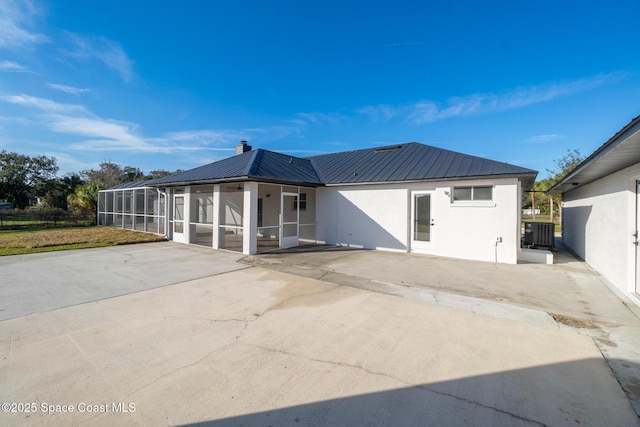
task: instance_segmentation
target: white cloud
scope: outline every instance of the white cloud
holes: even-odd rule
[[[45,114],[23,115],[18,119],[22,122],[29,119],[29,125],[44,125],[52,132],[80,137],[84,140],[70,144],[67,148],[86,151],[116,151],[154,153],[163,153],[209,151],[232,151],[234,146],[241,140],[259,138],[263,141],[289,135],[295,132],[294,128],[283,126],[275,126],[271,128],[260,128],[240,130],[218,129],[191,130],[167,133],[157,137],[146,137],[138,134],[138,124],[97,117],[81,105],[61,103],[47,99],[21,94],[19,95],[0,95],[0,101],[6,102],[38,110]],[[16,117],[0,117],[0,121],[17,121]]]
[[[80,105],[59,103],[51,100],[35,97],[28,95],[20,94],[22,95],[14,95],[0,96],[0,100],[11,103],[35,108],[47,112],[86,112],[86,109]]]
[[[398,115],[400,111],[399,109],[393,106],[385,104],[374,106],[367,106],[357,109],[356,113],[368,116],[375,121],[381,121],[386,122]]]
[[[214,144],[218,145],[225,144],[236,144],[241,140],[248,139],[247,134],[236,130],[188,130],[190,131],[173,132],[165,134],[164,137],[157,139],[165,142],[194,143],[200,145],[205,145]]]
[[[551,83],[525,88],[517,88],[509,92],[498,94],[474,94],[463,97],[452,97],[444,106],[432,100],[420,101],[407,108],[408,112],[407,120],[414,124],[421,124],[444,120],[450,118],[510,110],[544,102],[582,92],[598,86],[612,83],[623,77],[623,73],[611,73],[588,78],[570,81]]]
[[[15,62],[6,60],[2,60],[4,61],[0,61],[0,70],[10,71],[23,72],[28,70],[23,66]]]
[[[336,124],[345,119],[345,117],[338,113],[329,113],[314,112],[310,113],[298,113],[297,116],[301,118],[305,121],[309,123],[316,124],[326,123],[331,124]]]
[[[30,29],[34,24],[35,19],[39,12],[31,0],[0,0],[0,47],[9,48],[14,48],[47,41],[47,37]]]
[[[169,133],[159,137],[146,137],[138,135],[138,126],[133,123],[97,118],[76,117],[60,115],[51,115],[47,117],[49,128],[54,132],[88,137],[88,139],[69,145],[73,150],[94,151],[120,151],[169,154],[177,152],[210,151],[231,151],[234,149],[228,146],[231,138],[238,140],[234,131],[201,130]]]
[[[64,173],[73,171],[74,172],[91,169],[96,167],[99,165],[95,162],[88,162],[78,159],[77,155],[62,152],[60,151],[50,151],[41,153],[49,157],[53,157],[57,160],[57,164],[60,168],[60,173]]]
[[[545,143],[556,140],[561,139],[562,139],[566,136],[558,134],[557,134],[540,134],[542,135],[537,135],[530,137],[523,141],[523,143],[532,144]]]
[[[252,139],[256,139],[262,142],[268,142],[281,140],[288,137],[296,137],[300,136],[302,132],[300,127],[277,125],[262,128],[246,129],[242,131],[250,136],[247,138],[250,144]]]
[[[71,86],[49,83],[48,82],[47,86],[52,89],[75,95],[79,95],[81,93],[88,92],[91,90],[84,88],[76,88]]]
[[[82,59],[96,59],[102,62],[109,68],[118,73],[125,82],[129,82],[134,78],[133,63],[119,43],[102,37],[84,37],[74,33],[67,32],[71,40],[73,46],[71,50],[64,52],[71,56]]]
[[[22,94],[17,95],[0,95],[0,102],[6,102],[34,110],[31,115],[21,113],[19,117],[0,117],[0,121],[14,122],[18,120],[26,126],[45,126],[48,130],[57,134],[67,135],[72,142],[64,145],[65,149],[77,151],[144,153],[198,153],[198,157],[208,152],[224,151],[231,152],[241,139],[261,143],[282,139],[300,133],[300,129],[293,126],[272,126],[263,128],[233,129],[205,129],[170,132],[155,136],[144,136],[139,130],[139,126],[135,123],[99,117],[81,105],[60,103],[53,100]],[[77,89],[61,85],[48,84],[51,87],[73,93]]]
[[[56,132],[72,134],[90,137],[98,138],[130,144],[144,142],[139,138],[134,136],[133,132],[137,126],[133,124],[111,120],[60,115],[51,115],[47,117],[50,119],[49,125],[50,129]]]

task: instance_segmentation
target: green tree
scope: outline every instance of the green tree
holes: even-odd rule
[[[560,158],[553,161],[554,165],[553,169],[547,169],[547,177],[534,183],[533,190],[533,198],[531,193],[523,193],[522,208],[532,208],[532,198],[536,209],[540,209],[541,214],[550,214],[550,197],[545,192],[583,161],[585,157],[580,152],[578,148],[573,150],[567,150],[566,154]],[[557,212],[557,205],[554,205],[554,213]]]
[[[147,178],[152,179],[157,179],[172,175],[183,171],[179,170],[172,172],[164,170],[154,170],[152,171],[151,171],[147,177]]]
[[[554,160],[554,169],[547,169],[548,177],[540,181],[541,187],[547,190],[561,180],[566,175],[582,162],[585,158],[580,152],[579,149],[567,150],[567,153],[559,159]]]
[[[141,181],[147,179],[144,173],[137,167],[125,166],[123,169],[123,176],[124,182],[130,182]]]
[[[40,202],[45,206],[67,210],[68,206],[68,196],[74,193],[76,188],[84,183],[84,182],[78,173],[70,173],[62,177],[47,181],[44,185],[44,195],[40,197]]]
[[[88,170],[82,172],[88,183],[93,183],[106,188],[112,187],[127,181],[124,178],[124,171],[120,166],[112,162],[107,161],[100,164],[98,170]]]
[[[82,172],[87,182],[100,184],[103,188],[112,187],[123,183],[140,181],[150,179],[154,179],[173,174],[174,173],[161,170],[152,171],[150,175],[146,175],[141,169],[131,166],[126,166],[122,167],[115,163],[106,161],[101,163],[98,170],[87,170]]]
[[[97,213],[97,203],[99,191],[104,188],[97,183],[87,183],[76,187],[75,192],[68,196],[68,204],[71,209],[78,210],[86,212]]]
[[[29,206],[31,200],[33,200],[37,197],[45,195],[47,190],[47,182],[55,178],[58,168],[56,158],[44,156],[37,156],[33,157],[3,150],[0,153],[0,199],[4,199],[13,203],[14,207],[21,209]]]
[[[64,185],[60,179],[47,180],[41,187],[41,191],[45,194],[39,198],[39,202],[42,206],[55,208],[59,208],[65,210],[67,209],[67,203],[66,198],[68,194],[65,191]]]

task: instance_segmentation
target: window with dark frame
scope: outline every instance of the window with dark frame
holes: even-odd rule
[[[299,206],[298,203],[298,197],[295,197],[292,206],[292,211],[296,211],[296,205],[298,205],[299,209],[302,211],[306,211],[307,205],[307,194],[305,193],[300,193],[299,196],[300,200],[299,201]]]

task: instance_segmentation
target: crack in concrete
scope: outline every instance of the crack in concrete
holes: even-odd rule
[[[109,386],[110,390],[113,394],[113,395],[118,396],[115,390],[109,381],[104,375],[104,370],[99,368],[91,359],[87,354],[79,343],[73,338],[72,333],[67,333],[66,336],[68,340],[72,342],[75,347],[80,353],[87,362],[93,367],[94,371],[97,371],[103,382]]]
[[[438,395],[447,397],[497,412],[519,420],[531,423],[544,427],[551,427],[550,425],[491,406],[446,392],[435,390],[425,385],[415,384],[406,381],[402,379],[386,373],[373,371],[365,367],[339,362],[317,359],[281,350],[250,343],[243,344],[267,351],[274,352],[294,357],[313,362],[321,363],[360,370],[372,375],[381,376],[398,382],[406,386],[430,392]]]
[[[121,401],[124,401],[135,394],[155,384],[163,379],[172,375],[181,370],[190,368],[191,367],[197,365],[212,355],[225,349],[231,346],[236,345],[247,328],[249,323],[257,319],[257,318],[250,321],[243,319],[244,325],[235,337],[233,341],[216,348],[210,351],[196,361],[177,367],[166,373],[159,376],[152,381],[126,395]]]
[[[232,318],[228,318],[218,319],[203,317],[174,316],[151,316],[153,317],[166,320],[167,319],[189,320],[200,321],[206,321],[211,323],[222,322],[250,322],[260,317],[256,315],[254,319],[250,319],[242,318],[244,319]]]
[[[186,365],[178,367],[158,377],[151,382],[133,391],[123,398],[122,401],[126,400],[131,396],[151,386],[164,378],[174,374],[179,371],[196,365],[212,355],[238,343],[250,324],[259,319],[265,314],[272,310],[276,309],[280,306],[291,300],[301,296],[316,295],[330,291],[339,286],[337,285],[327,289],[317,292],[295,295],[285,299],[268,308],[259,315],[257,315],[252,319],[237,319],[233,318],[229,319],[220,319],[198,318],[174,316],[167,316],[163,318],[170,318],[200,320],[204,320],[212,322],[229,322],[233,321],[238,322],[242,322],[245,324],[235,337],[234,341],[223,345],[209,352],[199,359]]]

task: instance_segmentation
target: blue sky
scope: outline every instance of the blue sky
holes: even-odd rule
[[[577,148],[587,156],[640,112],[639,1],[455,1],[445,2],[405,1],[132,1],[0,0],[0,150],[56,157],[62,173],[95,168],[103,161],[138,167],[145,171],[187,169],[227,157],[242,138],[255,147],[302,156],[414,141],[540,170],[540,178],[566,150]]]

